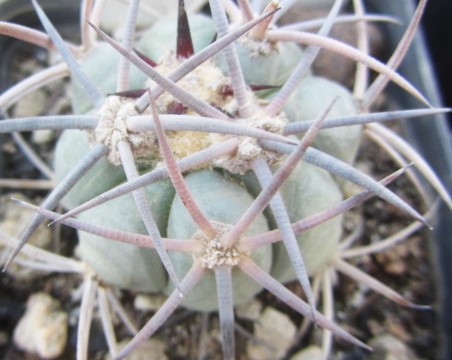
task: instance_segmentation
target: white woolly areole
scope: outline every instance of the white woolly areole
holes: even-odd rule
[[[228,78],[223,75],[220,69],[213,64],[209,59],[198,67],[190,72],[177,82],[178,86],[185,90],[195,97],[203,100],[208,103],[223,109],[227,112],[234,113],[237,111],[237,104],[233,96],[225,94],[224,90],[229,84]],[[220,142],[224,141],[228,135],[191,131],[167,131],[168,140],[173,153],[176,158],[182,158]],[[185,114],[196,114],[192,109],[184,109],[184,106],[174,106],[180,102],[167,92],[164,92],[156,101],[157,106],[159,113],[174,113],[174,108],[179,108]],[[174,52],[170,52],[160,60],[159,64],[155,69],[164,76],[168,76],[171,72],[181,64],[181,60],[177,58]],[[153,87],[154,83],[149,79],[146,86]]]
[[[238,110],[237,102],[232,95],[224,95],[224,89],[230,86],[230,80],[221,71],[218,67],[208,60],[178,81],[178,85],[195,96],[231,114],[236,114]],[[261,149],[256,139],[242,136],[236,153],[213,160],[213,165],[227,170],[236,174],[243,174],[251,169],[251,163],[258,157],[263,157],[271,165],[279,161],[281,155]],[[183,157],[226,139],[227,135],[184,132],[179,132],[180,136],[168,133],[171,147],[177,157]],[[255,111],[251,118],[235,120],[248,126],[262,129],[274,133],[282,134],[284,128],[288,121],[284,113],[271,118],[263,111],[265,101],[257,99],[251,91],[249,98],[255,102]],[[156,69],[163,75],[167,75],[181,63],[172,52],[164,58]],[[156,101],[159,111],[165,113],[171,105],[176,101],[172,95],[165,93]],[[271,43],[249,39],[248,42],[264,47],[259,50],[264,52],[264,48],[270,51],[274,51],[274,47]],[[189,109],[186,113],[194,113]]]
[[[193,235],[192,239],[198,241],[204,245],[204,249],[201,253],[194,255],[194,258],[199,261],[203,268],[212,269],[222,265],[234,266],[239,264],[244,253],[239,252],[235,245],[229,248],[225,248],[221,243],[222,236],[232,228],[232,225],[213,221],[211,222],[217,231],[217,235],[212,239],[208,239],[200,229]]]
[[[243,137],[239,143],[238,149],[235,153],[228,156],[223,156],[213,161],[214,166],[225,169],[232,173],[243,175],[252,168],[252,162],[259,157],[265,159],[270,166],[279,162],[281,158],[281,154],[276,153],[272,151],[264,150],[259,144],[256,138]],[[237,120],[240,122],[249,126],[281,135],[288,121],[284,113],[282,113],[274,117],[269,117],[262,110],[256,112],[252,117],[245,119]]]
[[[210,104],[213,104],[229,113],[236,113],[238,106],[233,96],[225,96],[223,90],[226,86],[230,85],[230,81],[221,71],[218,67],[214,65],[210,59],[199,66],[190,72],[177,82],[177,85],[188,92],[195,97],[201,99]],[[177,58],[175,54],[171,52],[163,59],[155,69],[162,75],[167,76],[176,68],[181,64],[181,60]],[[158,98],[157,105],[160,113],[167,113],[171,104],[178,101],[170,94],[166,92]],[[153,86],[153,82],[149,79],[147,86]],[[187,114],[193,114],[193,111],[188,110]]]
[[[104,144],[110,149],[108,157],[109,161],[115,165],[121,165],[120,157],[117,147],[119,141],[127,141],[131,146],[135,159],[144,158],[147,163],[154,163],[160,158],[156,135],[152,132],[129,133],[126,126],[127,118],[138,114],[134,106],[134,100],[116,96],[109,96],[105,101],[98,114],[99,122],[94,132],[94,142]],[[177,84],[193,95],[231,114],[236,114],[238,109],[236,99],[225,90],[231,87],[229,79],[222,74],[221,70],[210,61],[206,62],[182,78]],[[247,137],[241,137],[237,152],[214,160],[211,165],[225,169],[236,174],[243,174],[251,169],[252,162],[259,157],[265,159],[270,166],[279,161],[281,155],[267,150],[263,150],[256,139]],[[182,158],[212,145],[223,141],[230,136],[222,134],[184,131],[168,131],[167,135],[170,146],[176,158]],[[257,99],[252,92],[250,98],[254,103],[254,112],[252,117],[234,120],[251,127],[257,128],[281,135],[288,121],[284,114],[269,118],[263,110],[265,101]],[[181,63],[172,52],[162,60],[157,69],[162,75],[167,75]],[[177,101],[172,95],[165,92],[156,100],[159,113],[171,113],[171,109]],[[185,113],[193,113],[192,109],[187,109]]]
[[[279,51],[279,42],[269,42],[266,38],[262,39],[255,39],[248,36],[245,36],[238,39],[239,43],[246,48],[251,52],[250,56],[253,57],[263,56],[267,56],[275,52],[278,53]]]
[[[151,132],[129,133],[126,126],[126,121],[128,117],[139,115],[134,106],[134,100],[116,96],[108,96],[103,105],[98,112],[99,122],[97,126],[94,130],[94,134],[95,142],[104,144],[110,149],[108,157],[109,161],[115,165],[121,165],[120,156],[117,147],[118,142],[123,140],[128,141],[131,146],[135,158],[147,156],[152,152],[158,151],[156,145],[156,136]]]

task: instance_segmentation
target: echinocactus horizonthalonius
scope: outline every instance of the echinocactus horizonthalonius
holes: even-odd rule
[[[56,48],[64,60],[71,75],[70,96],[74,114],[2,121],[1,132],[26,131],[39,128],[64,129],[55,148],[55,172],[58,184],[38,209],[38,213],[23,233],[9,262],[13,259],[35,228],[47,217],[78,229],[79,241],[78,254],[90,271],[72,263],[72,271],[85,273],[85,286],[79,330],[80,354],[86,351],[86,322],[92,309],[96,282],[135,291],[167,294],[168,298],[159,310],[120,352],[110,337],[110,351],[117,359],[124,358],[158,329],[179,305],[200,311],[219,310],[224,359],[235,358],[234,325],[234,306],[246,303],[264,288],[291,307],[334,334],[362,347],[368,347],[316,310],[316,296],[308,278],[335,268],[404,305],[418,307],[342,259],[343,214],[374,194],[407,213],[420,223],[428,223],[425,218],[385,186],[392,178],[378,182],[353,167],[364,128],[384,134],[385,129],[379,122],[403,117],[407,118],[446,111],[432,108],[369,114],[372,98],[391,80],[427,105],[428,101],[411,85],[392,69],[362,51],[329,38],[328,34],[337,20],[343,1],[335,1],[317,34],[275,27],[281,6],[275,0],[259,12],[246,1],[235,3],[211,0],[210,15],[195,13],[187,16],[183,1],[179,1],[178,15],[159,19],[134,42],[134,26],[139,2],[131,0],[121,43],[110,38],[92,23],[84,28],[84,48],[78,59],[54,29],[37,3],[32,1],[51,41],[46,43],[44,35],[13,27],[13,35]],[[366,76],[356,76],[362,88],[352,93],[342,85],[312,73],[311,66],[321,48],[339,53],[380,74],[373,86],[367,86]],[[297,280],[306,296],[307,303],[282,285]],[[425,3],[421,3],[402,45],[408,44]],[[347,181],[365,189],[350,198],[345,192]],[[51,211],[59,202],[70,211],[62,216]],[[96,9],[88,1],[85,10],[89,21]],[[436,180],[432,180],[449,205],[451,201]],[[329,350],[329,341],[325,340],[326,354]],[[93,34],[102,40],[93,42]],[[99,295],[106,291],[101,285]]]

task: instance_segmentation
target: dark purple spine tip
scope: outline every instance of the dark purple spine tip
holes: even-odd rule
[[[194,50],[190,31],[187,14],[186,12],[185,5],[183,0],[179,0],[178,15],[177,41],[176,50],[177,57],[182,58],[189,58],[194,54]]]

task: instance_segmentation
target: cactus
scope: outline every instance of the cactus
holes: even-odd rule
[[[390,68],[363,52],[327,37],[341,7],[341,1],[335,1],[317,35],[274,28],[280,6],[274,0],[257,16],[245,0],[238,6],[226,0],[229,22],[221,1],[210,0],[211,16],[186,13],[183,1],[179,1],[178,15],[161,19],[143,33],[136,46],[132,44],[138,1],[131,1],[122,43],[115,41],[93,24],[83,29],[83,53],[76,58],[77,52],[61,39],[37,2],[33,4],[51,42],[44,41],[47,35],[12,27],[10,34],[44,46],[54,46],[62,56],[70,73],[70,97],[74,114],[1,121],[0,132],[28,131],[39,128],[64,129],[55,149],[55,174],[58,184],[39,207],[19,202],[36,210],[37,214],[19,239],[6,265],[23,249],[31,233],[46,218],[78,229],[80,263],[41,253],[41,262],[57,262],[68,271],[82,273],[85,280],[79,334],[79,357],[86,353],[88,327],[87,322],[92,312],[96,282],[103,284],[97,290],[101,315],[108,324],[108,308],[104,285],[136,291],[167,294],[167,301],[122,350],[117,351],[114,337],[109,337],[110,350],[116,359],[123,359],[156,331],[179,305],[199,311],[218,311],[221,325],[223,358],[235,358],[233,306],[248,302],[264,288],[291,307],[333,334],[363,348],[368,347],[316,310],[316,295],[308,277],[324,276],[331,269],[337,269],[402,304],[414,308],[421,308],[345,261],[343,239],[343,213],[376,195],[413,217],[421,225],[429,221],[384,185],[404,172],[405,168],[380,183],[353,167],[364,128],[384,136],[386,129],[379,122],[448,111],[430,108],[379,113],[368,113],[374,94],[364,91],[352,93],[341,85],[311,73],[311,66],[320,48],[340,53],[381,74],[374,83],[381,84],[378,94],[389,80],[403,88],[425,105],[430,103],[407,81],[395,72],[398,52]],[[409,43],[426,2],[421,1],[400,51]],[[450,207],[450,197],[428,168],[424,173]],[[296,280],[303,290],[306,301],[293,294],[283,284]],[[346,194],[346,181],[359,185],[364,191],[351,197]],[[70,211],[62,215],[52,211],[59,202]],[[30,76],[29,83],[42,86],[41,80]],[[0,102],[5,109],[10,105],[5,94]],[[329,341],[325,339],[325,352],[330,351]],[[357,81],[365,85],[367,80],[361,76]],[[89,43],[95,33],[100,40]]]

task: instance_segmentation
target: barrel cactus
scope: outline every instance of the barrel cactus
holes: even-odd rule
[[[408,118],[445,111],[431,108],[370,114],[365,91],[352,93],[342,85],[313,73],[310,67],[321,47],[338,52],[381,74],[380,83],[392,81],[427,105],[428,101],[408,82],[392,69],[364,53],[327,36],[343,4],[336,0],[317,34],[280,29],[274,26],[281,6],[274,0],[259,12],[247,2],[210,1],[210,14],[187,14],[183,0],[179,1],[178,14],[159,19],[134,42],[134,20],[139,10],[138,1],[131,1],[121,42],[112,39],[93,24],[83,29],[87,34],[97,34],[99,40],[86,46],[78,57],[59,36],[37,2],[32,2],[53,46],[60,52],[71,74],[69,95],[74,114],[2,121],[1,132],[25,131],[38,128],[64,129],[55,148],[55,174],[58,184],[40,207],[34,207],[38,213],[24,232],[9,261],[13,259],[33,231],[46,217],[79,229],[78,255],[90,269],[84,276],[106,284],[135,291],[166,294],[167,301],[121,352],[110,346],[115,359],[123,359],[155,332],[179,305],[199,311],[218,311],[221,324],[223,355],[227,360],[235,357],[234,332],[234,306],[248,302],[264,288],[300,313],[333,333],[363,348],[368,347],[316,310],[315,295],[308,278],[334,268],[359,279],[359,271],[340,258],[344,213],[375,194],[408,214],[421,223],[429,224],[425,218],[386,187],[353,167],[364,128],[369,126],[382,127],[379,122],[403,117]],[[418,307],[378,282],[369,280],[368,285],[404,305]],[[300,282],[305,296],[304,301],[282,285],[292,281]],[[365,191],[350,198],[346,191],[348,181],[359,185]],[[51,211],[60,203],[69,211],[61,215]],[[450,200],[437,181],[432,180],[449,204]],[[38,42],[44,35],[30,35],[30,41]],[[80,334],[87,331],[85,322],[80,321]],[[88,20],[92,10],[86,1]]]

